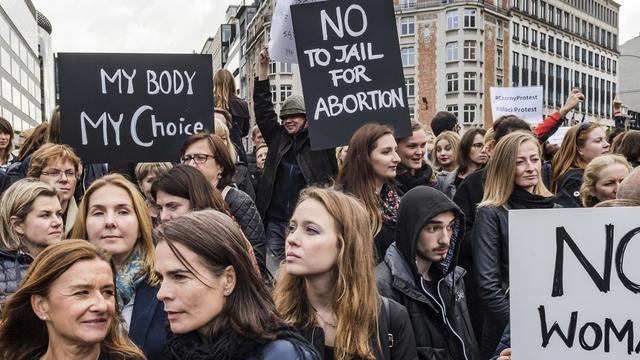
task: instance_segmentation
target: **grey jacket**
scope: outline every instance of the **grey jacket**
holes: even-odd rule
[[[22,282],[33,259],[32,257],[20,250],[15,251],[11,251],[0,249],[0,301],[4,300],[9,295],[15,292]]]
[[[456,168],[455,170],[450,172],[446,171],[442,171],[436,175],[437,183],[436,188],[442,192],[446,195],[452,200],[456,192],[455,180],[458,175],[458,169]]]

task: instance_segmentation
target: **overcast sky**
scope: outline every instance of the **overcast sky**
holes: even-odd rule
[[[242,0],[32,0],[37,9],[49,19],[53,28],[53,48],[55,52],[141,52],[178,53],[199,52],[207,38],[213,36],[220,24],[224,21],[226,8],[231,4],[238,4]],[[622,5],[620,13],[620,44],[640,34],[640,0],[615,0]]]

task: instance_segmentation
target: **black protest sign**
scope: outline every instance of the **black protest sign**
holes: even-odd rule
[[[347,144],[352,134],[360,127],[370,121],[390,125],[398,136],[410,136],[410,118],[398,41],[393,2],[386,0],[357,0],[349,1],[331,0],[329,1],[291,6],[291,11],[308,121],[310,127],[311,145],[313,149],[323,149]]]
[[[209,55],[186,54],[130,54],[62,53],[58,55],[58,71],[60,96],[61,134],[62,142],[71,145],[83,160],[91,162],[138,162],[173,161],[177,160],[180,148],[185,138],[200,131],[211,130],[214,109],[211,59]]]

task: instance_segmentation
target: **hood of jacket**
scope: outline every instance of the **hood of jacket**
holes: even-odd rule
[[[442,278],[455,269],[460,247],[459,241],[463,240],[464,230],[464,215],[454,202],[443,193],[433,188],[426,186],[418,186],[406,193],[400,203],[396,233],[396,246],[415,277],[420,276],[416,264],[416,246],[422,228],[430,222],[438,214],[449,211],[453,211],[455,218],[454,226],[446,259],[431,269],[438,272]]]

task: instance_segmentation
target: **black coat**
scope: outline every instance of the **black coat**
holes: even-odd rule
[[[265,263],[266,250],[265,247],[265,233],[262,219],[257,209],[255,204],[249,195],[233,187],[229,187],[224,197],[225,202],[229,207],[229,209],[242,231],[249,241],[254,249],[254,253],[259,264]]]
[[[509,247],[508,210],[503,207],[496,207],[488,206],[478,208],[477,214],[472,236],[474,241],[472,245],[474,269],[473,273],[476,278],[478,296],[483,315],[483,325],[482,352],[487,358],[493,354],[502,333],[509,320],[509,300],[508,296],[509,282]]]
[[[129,338],[144,352],[148,359],[156,359],[160,358],[167,334],[167,316],[162,302],[156,298],[159,288],[150,286],[146,281],[139,285],[136,290],[129,330]]]
[[[283,159],[288,152],[292,152],[307,185],[330,183],[337,173],[338,169],[334,148],[312,152],[307,130],[303,130],[294,136],[288,134],[282,125],[278,124],[278,117],[274,111],[271,96],[269,80],[258,81],[256,78],[253,97],[256,121],[269,149],[263,174],[261,178],[256,203],[261,215],[265,217],[272,200],[283,201],[289,201],[293,199],[272,199],[275,182],[289,180],[277,178],[278,169],[281,165]],[[301,189],[291,189],[297,194]],[[291,214],[283,214],[287,219]],[[297,201],[296,197],[291,210]]]
[[[247,163],[246,153],[242,142],[242,138],[248,135],[250,127],[250,116],[247,103],[246,101],[232,94],[229,100],[229,111],[232,116],[232,125],[230,129],[230,139],[237,149],[239,158],[243,163]]]
[[[582,184],[584,171],[583,169],[573,168],[558,180],[558,184],[555,202],[565,208],[578,208],[582,206],[580,195],[580,188]]]
[[[478,359],[478,347],[469,317],[466,301],[464,280],[465,270],[455,265],[458,243],[464,233],[464,217],[461,212],[449,198],[438,190],[424,186],[418,186],[404,195],[400,204],[395,243],[390,246],[382,263],[376,269],[376,280],[381,295],[393,299],[406,307],[414,329],[419,359],[440,360]],[[429,271],[435,285],[433,290],[426,290],[416,264],[416,245],[422,230],[436,215],[452,210],[456,218],[447,256],[442,262],[432,264]]]
[[[417,359],[416,346],[413,329],[406,308],[395,301],[390,299],[386,299],[388,308],[381,302],[379,317],[379,322],[378,331],[379,337],[374,336],[368,340],[377,360],[412,360]],[[320,327],[315,327],[311,329],[303,332],[304,337],[311,343],[319,354],[321,359],[327,358],[325,353],[325,343],[324,330]],[[392,336],[394,345],[390,347],[389,340]]]

